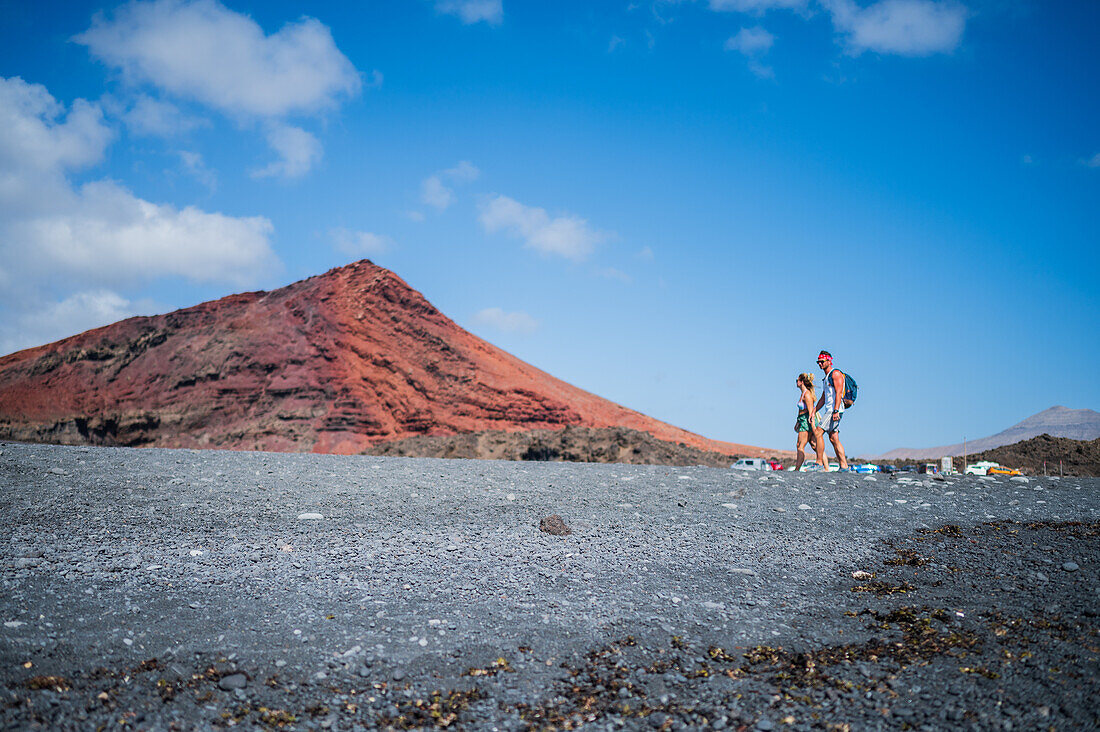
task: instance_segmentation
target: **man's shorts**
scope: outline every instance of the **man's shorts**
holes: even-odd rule
[[[841,412],[838,419],[832,420],[832,412],[818,412],[814,423],[826,433],[838,433],[840,423],[843,417],[843,412]]]

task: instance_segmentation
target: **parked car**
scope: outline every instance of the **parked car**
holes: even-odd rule
[[[1021,471],[1000,466],[996,466],[987,468],[986,475],[1018,476],[1022,475]]]
[[[862,464],[853,467],[856,473],[866,474],[870,474],[882,471],[879,466],[872,464]]]
[[[768,459],[767,462],[771,469],[775,471],[783,471],[783,465],[777,460],[772,459]]]
[[[773,470],[767,461],[761,458],[743,458],[737,460],[731,467],[732,469],[747,470]]]
[[[969,475],[986,475],[989,468],[1000,467],[999,463],[988,461],[979,461],[975,463],[967,465],[964,472]]]

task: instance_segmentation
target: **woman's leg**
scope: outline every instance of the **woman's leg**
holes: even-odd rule
[[[795,467],[795,472],[799,471],[805,459],[805,447],[809,438],[809,433],[805,431],[801,431],[797,433],[796,455],[797,457]]]
[[[819,428],[814,428],[814,447],[816,454],[817,463],[823,467],[827,466],[825,455],[825,443],[823,430]]]

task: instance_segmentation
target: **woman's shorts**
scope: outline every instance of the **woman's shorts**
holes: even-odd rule
[[[812,432],[809,421],[809,417],[807,412],[800,412],[797,417],[794,429],[797,432]]]

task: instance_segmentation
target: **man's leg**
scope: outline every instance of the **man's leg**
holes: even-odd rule
[[[841,470],[846,470],[848,466],[845,453],[838,432],[833,431],[829,433],[829,437],[834,449],[835,454],[839,462]]]

